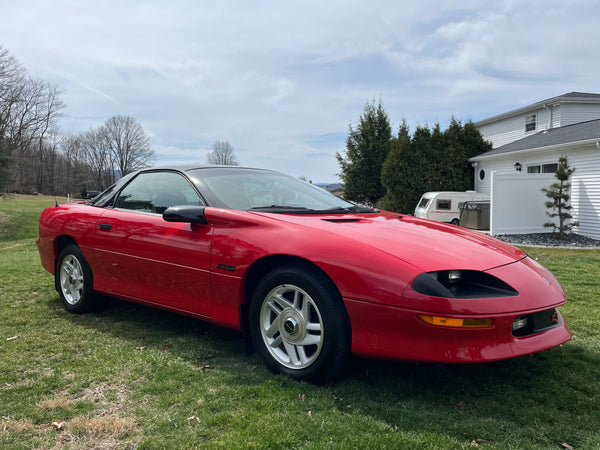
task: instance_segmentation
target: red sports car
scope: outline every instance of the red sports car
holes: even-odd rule
[[[180,313],[244,331],[271,369],[298,379],[323,382],[341,374],[350,353],[379,358],[460,363],[484,362],[531,354],[569,341],[570,333],[557,307],[565,303],[565,293],[552,274],[520,250],[482,234],[454,226],[356,206],[300,180],[273,171],[234,167],[200,167],[143,170],[125,177],[90,202],[65,204],[45,209],[41,216],[38,246],[43,266],[55,276],[55,285],[68,312],[81,313],[93,308],[96,292]]]

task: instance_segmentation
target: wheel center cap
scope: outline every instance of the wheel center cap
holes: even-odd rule
[[[293,335],[297,330],[297,328],[298,324],[296,320],[292,318],[288,318],[284,323],[284,328],[285,332],[291,335]]]
[[[299,342],[303,339],[306,332],[305,328],[305,324],[300,314],[291,308],[284,311],[279,318],[279,329],[284,340],[291,343]]]

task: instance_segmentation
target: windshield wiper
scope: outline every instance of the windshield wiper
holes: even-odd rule
[[[357,205],[353,205],[348,207],[337,207],[321,210],[316,210],[315,213],[373,213],[378,211],[367,207],[362,207]]]
[[[257,210],[261,211],[270,210],[275,210],[279,211],[283,210],[294,211],[309,211],[309,209],[305,207],[292,206],[286,205],[265,205],[267,206],[262,206],[252,207],[251,210]]]

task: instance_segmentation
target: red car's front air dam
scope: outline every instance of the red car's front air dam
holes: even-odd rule
[[[525,312],[502,315],[488,315],[484,317],[494,319],[494,325],[489,328],[452,328],[426,324],[417,317],[418,314],[431,314],[426,311],[417,311],[358,301],[344,299],[352,325],[352,351],[355,355],[397,360],[408,360],[453,363],[475,363],[506,359],[526,355],[548,349],[564,343],[571,339],[570,333],[562,316],[558,314],[558,325],[548,330],[524,337],[515,337],[512,333],[513,320],[522,314],[538,312],[534,310]],[[458,317],[481,318],[484,316],[453,316]]]

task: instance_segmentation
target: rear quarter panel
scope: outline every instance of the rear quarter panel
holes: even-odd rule
[[[97,221],[103,210],[86,204],[78,203],[72,203],[46,208],[40,216],[39,235],[37,242],[43,267],[54,275],[54,264],[59,252],[58,243],[61,237],[68,237],[76,241],[89,263],[93,259],[92,238]]]

